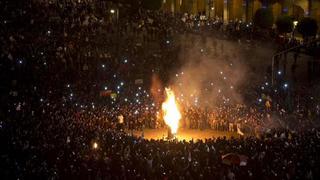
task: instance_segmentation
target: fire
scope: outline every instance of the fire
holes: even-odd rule
[[[172,134],[176,134],[178,129],[179,123],[180,118],[181,120],[181,114],[178,108],[178,106],[176,102],[174,92],[169,88],[165,88],[166,96],[166,98],[165,103],[164,101],[162,105],[163,117],[164,119],[166,124],[170,127],[171,131]]]

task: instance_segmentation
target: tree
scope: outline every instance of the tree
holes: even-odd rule
[[[253,22],[256,27],[263,28],[271,28],[273,24],[274,19],[273,14],[271,10],[272,9],[266,8],[261,8],[256,11],[256,12],[253,19]]]
[[[292,17],[285,15],[284,16],[280,16],[276,21],[276,25],[277,29],[280,34],[284,33],[288,33],[292,32],[293,28],[293,21]]]
[[[159,10],[161,8],[162,4],[163,1],[161,0],[142,0],[141,4],[144,9],[153,10]]]
[[[305,13],[302,7],[297,5],[293,5],[292,10],[292,15],[294,19],[295,20],[299,20],[303,18]]]
[[[318,28],[317,21],[314,19],[309,17],[305,17],[298,23],[297,28],[298,31],[301,35],[302,33],[303,38],[311,37],[316,36]]]

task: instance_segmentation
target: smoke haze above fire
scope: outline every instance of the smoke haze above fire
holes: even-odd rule
[[[247,84],[248,80],[253,81],[263,77],[267,65],[261,64],[261,67],[250,67],[250,61],[255,59],[246,59],[246,54],[251,53],[255,53],[257,58],[259,58],[259,56],[266,57],[268,52],[261,54],[258,48],[256,52],[247,52],[245,49],[245,45],[241,45],[237,42],[232,42],[210,38],[199,38],[199,36],[190,36],[188,37],[183,37],[180,41],[183,45],[179,57],[182,63],[182,67],[173,74],[169,84],[173,85],[175,90],[177,93],[178,100],[190,105],[209,106],[214,106],[220,103],[230,104],[233,103],[243,103],[243,95],[247,93],[246,90],[252,84]],[[252,76],[251,73],[255,70],[259,70],[261,77]],[[187,47],[183,47],[185,43]]]

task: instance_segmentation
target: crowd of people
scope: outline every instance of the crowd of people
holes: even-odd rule
[[[70,179],[205,179],[315,179],[320,176],[318,154],[320,133],[316,126],[320,116],[320,108],[315,97],[304,94],[298,94],[283,80],[274,88],[264,82],[263,88],[255,85],[250,91],[258,95],[247,104],[222,103],[213,107],[202,107],[197,105],[182,109],[181,128],[201,129],[210,129],[222,131],[233,131],[249,134],[261,134],[260,138],[252,136],[238,139],[221,138],[187,142],[183,141],[148,140],[132,136],[130,130],[156,129],[167,127],[161,117],[161,102],[155,101],[150,89],[152,74],[158,74],[164,82],[168,82],[171,75],[181,64],[178,57],[183,45],[176,41],[176,37],[182,34],[208,34],[221,38],[236,40],[240,45],[243,38],[248,45],[253,45],[252,25],[237,21],[224,24],[220,18],[211,19],[185,14],[175,14],[137,9],[124,5],[120,6],[108,1],[58,1],[26,1],[17,5],[4,0],[1,15],[1,37],[0,88],[0,128],[2,143],[0,172],[3,179]],[[247,166],[242,167],[222,164],[221,156],[230,152],[243,154],[249,157]],[[214,41],[214,54],[223,54],[225,48]]]
[[[147,140],[135,137],[112,128],[112,124],[98,113],[80,114],[76,115],[65,110],[56,108],[56,111],[36,112],[31,117],[21,115],[18,122],[2,123],[2,131],[6,146],[2,150],[6,153],[1,156],[2,163],[1,170],[2,178],[19,178],[64,179],[74,178],[87,179],[208,179],[216,178],[221,179],[314,179],[319,176],[319,157],[318,157],[320,133],[317,129],[312,129],[301,132],[296,132],[281,130],[273,130],[258,138],[252,137],[236,139],[229,139],[221,138],[187,142],[183,141]],[[248,161],[246,166],[226,165],[221,161],[221,156],[230,152],[243,154],[249,157]],[[38,118],[42,123],[34,124],[29,120]],[[78,116],[75,120],[72,116]],[[11,136],[16,133],[19,136]]]

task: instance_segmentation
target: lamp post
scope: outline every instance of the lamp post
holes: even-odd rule
[[[119,25],[119,6],[118,3],[116,9],[112,8],[111,10],[110,8],[110,12],[112,17],[112,21],[114,21],[114,17],[115,18],[117,30],[116,31],[117,44],[116,48],[117,48],[116,52],[117,56],[117,59],[121,59],[119,58],[120,54],[120,33],[119,28],[120,30]]]
[[[293,21],[293,23],[292,36],[293,40],[295,37],[294,36],[296,27],[298,23],[298,21]]]

